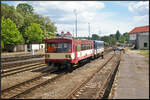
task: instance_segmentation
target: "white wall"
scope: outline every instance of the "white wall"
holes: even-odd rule
[[[39,50],[40,46],[40,44],[32,44],[32,50]]]
[[[147,35],[148,37],[149,33],[150,32],[144,32],[139,34],[140,35]]]
[[[130,34],[130,40],[136,40],[136,34]]]
[[[45,49],[45,44],[40,44],[40,49],[41,49]],[[43,47],[44,48],[42,48],[42,47]]]

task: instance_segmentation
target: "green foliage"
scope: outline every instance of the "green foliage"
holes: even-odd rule
[[[121,35],[119,31],[120,30],[117,30],[116,35],[116,40],[118,41],[120,39],[120,35]]]
[[[1,7],[1,16],[2,16],[7,19],[8,18],[9,18],[16,24],[17,28],[19,28],[23,25],[24,21],[24,17],[19,13],[17,12],[13,6],[8,6],[10,5],[4,4],[2,2]]]
[[[57,35],[51,32],[48,32],[44,34],[43,39],[44,40],[52,38],[55,38],[56,36]]]
[[[110,38],[109,44],[113,46],[116,45],[117,42],[115,38]]]
[[[5,48],[5,45],[14,45],[22,43],[26,42],[25,43],[39,42],[39,43],[46,39],[57,37],[56,36],[57,29],[54,22],[51,22],[50,18],[49,17],[45,17],[39,14],[35,13],[34,12],[34,8],[30,5],[26,3],[22,3],[18,4],[16,8],[13,6],[7,5],[9,4],[2,3],[1,6],[1,14],[2,18],[1,27],[1,47],[4,48]]]
[[[109,36],[103,36],[103,38],[102,36],[100,40],[105,42],[108,43],[109,43],[109,38],[110,40]]]
[[[32,6],[27,3],[21,3],[19,4],[18,4],[16,8],[18,12],[22,14],[23,15],[32,14],[34,9],[33,8]]]
[[[110,34],[110,37],[115,39],[116,37],[116,35],[114,34]]]
[[[92,34],[92,40],[99,40],[101,38],[96,34]]]
[[[2,39],[1,42],[1,52],[4,48],[4,44]]]
[[[127,32],[122,35],[125,37],[125,42],[128,42],[129,40],[129,33]]]
[[[9,45],[7,44],[13,45],[20,44],[18,43],[23,43],[24,41],[21,34],[20,33],[16,27],[15,23],[10,19],[11,18],[5,19],[3,16],[1,19],[1,38],[3,42],[3,45]]]
[[[27,29],[25,33],[25,37],[27,38],[27,41],[25,42],[30,43],[35,43],[36,42],[41,43],[42,41],[42,31],[39,24],[33,23],[31,23],[31,24]]]
[[[116,41],[117,42],[115,38],[112,37],[112,35],[110,36],[105,36],[101,37],[101,39],[99,40],[104,41],[105,45],[113,45],[111,46],[116,45]]]

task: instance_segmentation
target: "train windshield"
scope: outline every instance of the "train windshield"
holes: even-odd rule
[[[47,50],[45,50],[49,53],[66,53],[71,52],[72,48],[72,47],[71,43],[66,43],[68,42],[64,43],[47,43]]]

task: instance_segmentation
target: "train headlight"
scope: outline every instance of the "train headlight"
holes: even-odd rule
[[[71,58],[71,55],[65,55],[66,58]]]
[[[45,56],[46,58],[50,58],[50,55],[46,54]]]

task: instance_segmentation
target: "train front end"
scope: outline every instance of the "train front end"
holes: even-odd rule
[[[65,66],[65,65],[73,63],[72,62],[72,58],[73,60],[74,56],[72,52],[72,39],[56,38],[52,39],[45,40],[45,47],[46,45],[45,50],[45,63],[49,65],[52,65],[59,68]]]

